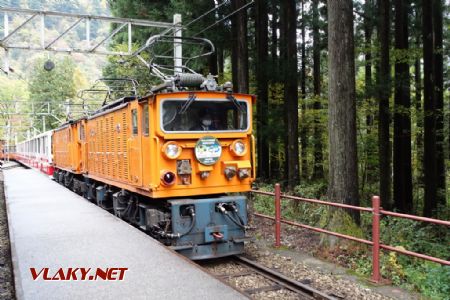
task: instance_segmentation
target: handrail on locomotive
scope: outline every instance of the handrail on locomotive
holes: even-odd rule
[[[204,38],[168,36],[159,34],[150,37],[143,46],[134,52],[132,56],[138,58],[149,70],[151,75],[160,79],[163,83],[152,86],[148,92],[152,94],[164,91],[180,91],[189,89],[211,91],[224,91],[231,95],[226,98],[234,103],[241,110],[237,101],[231,96],[232,90],[232,86],[231,82],[226,82],[220,87],[215,80],[216,76],[209,74],[205,77],[186,65],[194,60],[209,56],[215,52],[214,44],[209,40]],[[84,115],[87,116],[97,111],[111,101],[127,97],[139,97],[137,89],[139,85],[136,79],[128,78],[99,78],[90,89],[80,90],[77,95],[83,102]],[[158,45],[167,43],[185,45],[197,46],[201,47],[195,51],[191,55],[179,57],[166,55],[169,51],[166,48],[158,49]],[[101,105],[96,109],[92,109],[89,103],[90,95],[95,94],[104,94],[104,98]],[[180,66],[161,64],[170,60],[174,60],[178,58],[182,60],[184,64]],[[145,51],[150,53],[150,59],[146,60],[142,55]],[[158,54],[158,50],[164,52]],[[129,89],[123,88],[128,85]]]
[[[137,98],[139,96],[137,90],[139,85],[136,79],[129,78],[101,78],[96,80],[90,88],[79,90],[76,96],[82,100],[82,106],[85,117],[93,113],[110,102],[117,100],[118,98],[131,97]],[[103,97],[97,97],[97,95],[103,95]]]
[[[171,36],[161,35],[155,35],[150,37],[143,46],[133,53],[133,55],[139,58],[144,64],[154,75],[162,80],[167,80],[174,79],[172,74],[182,73],[177,69],[181,69],[191,74],[199,74],[187,66],[192,60],[209,56],[215,52],[214,44],[209,40],[205,38],[191,37]],[[160,53],[156,52],[160,49],[156,48],[161,44],[167,44],[180,45],[201,46],[200,53],[195,53],[191,55],[178,57],[176,55],[170,56],[166,55],[169,51],[164,48],[160,50],[164,53]],[[171,60],[180,59],[185,61],[183,65],[179,66],[173,66],[159,63],[160,60],[164,61],[169,59]],[[150,59],[147,61],[141,54],[147,51],[150,53]],[[164,73],[162,70],[171,71],[171,74]]]

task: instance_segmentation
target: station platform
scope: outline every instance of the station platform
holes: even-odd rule
[[[192,262],[168,249],[152,238],[51,180],[48,176],[31,169],[15,168],[5,168],[4,172],[5,188],[17,299],[246,299],[242,294],[206,273]],[[105,280],[96,273],[97,268],[108,271],[112,280]],[[73,270],[77,268],[91,269],[84,278],[90,280],[81,280],[81,269]],[[60,280],[70,273],[69,280]],[[73,276],[74,272],[78,276],[76,281]]]

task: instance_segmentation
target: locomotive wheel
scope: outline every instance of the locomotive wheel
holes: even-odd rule
[[[66,174],[64,176],[64,184],[68,189],[73,190],[73,181],[74,179],[72,174],[68,172],[66,172]]]

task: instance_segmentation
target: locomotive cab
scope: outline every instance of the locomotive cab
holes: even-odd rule
[[[171,235],[176,238],[169,243],[178,251],[192,259],[200,259],[217,257],[241,253],[244,247],[245,235],[245,227],[247,223],[246,196],[229,194],[249,191],[255,175],[254,162],[254,144],[251,121],[253,97],[249,95],[200,91],[194,92],[165,93],[156,95],[153,105],[158,118],[154,121],[156,146],[160,159],[155,177],[159,175],[160,185],[154,188],[153,194],[168,198],[171,211]]]
[[[193,93],[161,94],[156,96],[156,114],[160,117],[156,122],[156,137],[160,143],[161,156],[160,175],[160,186],[156,188],[155,194],[177,194],[178,190],[183,191],[183,195],[208,194],[214,194],[228,192],[242,192],[249,191],[251,183],[255,175],[253,160],[254,156],[254,145],[251,133],[251,113],[253,97],[246,95],[236,95],[235,101],[227,99],[228,93],[197,92]]]

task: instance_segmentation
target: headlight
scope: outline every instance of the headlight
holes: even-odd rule
[[[246,154],[247,149],[245,143],[241,140],[235,140],[231,145],[230,149],[234,155],[238,156],[242,156]]]
[[[168,159],[175,159],[179,157],[181,153],[181,147],[175,142],[168,142],[164,144],[162,150],[165,155]]]

